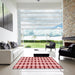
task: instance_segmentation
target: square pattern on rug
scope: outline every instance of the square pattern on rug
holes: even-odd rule
[[[64,69],[51,57],[21,57],[20,59],[13,68],[14,69]]]

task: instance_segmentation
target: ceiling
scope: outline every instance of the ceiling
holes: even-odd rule
[[[15,0],[17,4],[17,7],[21,9],[23,8],[24,9],[61,9],[62,7],[62,1],[64,0],[40,0],[39,2],[36,0]]]
[[[13,6],[14,6],[18,9],[61,9],[62,8],[62,4],[63,2],[62,1],[64,0],[40,0],[39,2],[36,0],[3,0],[1,1],[6,1],[8,6],[10,3],[10,6],[12,2]]]
[[[63,0],[40,0],[39,2],[45,2],[55,3],[59,3]],[[20,3],[23,2],[38,2],[37,0],[16,0],[17,4],[19,1]]]

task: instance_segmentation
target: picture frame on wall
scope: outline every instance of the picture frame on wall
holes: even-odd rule
[[[2,6],[2,2],[0,0],[0,27],[3,27],[3,15]]]
[[[11,12],[10,14],[10,12],[6,6],[4,4],[4,28],[9,30],[12,31],[13,31],[13,17]]]
[[[0,1],[0,27],[1,27],[8,30],[13,31],[13,15],[12,14],[6,6],[5,4]]]

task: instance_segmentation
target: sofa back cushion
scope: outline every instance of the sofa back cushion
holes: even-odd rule
[[[8,47],[6,43],[2,42],[0,42],[0,49],[8,49]]]
[[[75,53],[75,44],[71,44],[69,47],[70,52]]]
[[[11,49],[11,45],[8,43],[7,42],[8,49]]]
[[[0,42],[0,49],[7,49],[16,48],[18,46],[16,42],[10,42],[6,43],[4,42]]]
[[[11,48],[16,48],[18,46],[16,42],[10,42]]]
[[[54,48],[55,46],[55,42],[50,42],[50,47]]]

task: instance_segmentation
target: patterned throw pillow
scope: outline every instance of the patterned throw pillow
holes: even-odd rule
[[[11,46],[11,48],[16,48],[18,46],[16,42],[10,42]]]
[[[0,49],[8,49],[8,47],[6,43],[2,42],[0,42]]]
[[[8,49],[11,49],[11,45],[8,43],[7,42]]]

